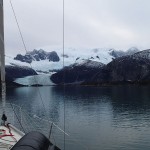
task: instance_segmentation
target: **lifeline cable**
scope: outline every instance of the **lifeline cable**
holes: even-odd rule
[[[12,105],[12,103],[9,104],[11,105],[13,112],[14,110],[14,113],[18,121],[18,122],[20,125],[24,133],[26,133],[24,128],[18,117],[18,116],[15,111]]]

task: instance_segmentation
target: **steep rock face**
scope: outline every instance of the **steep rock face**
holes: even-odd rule
[[[76,63],[67,67],[66,67],[58,72],[59,73],[56,73],[51,76],[51,80],[56,84],[64,84],[62,83],[69,84],[77,84],[82,83],[84,82],[92,79],[96,73],[100,72],[101,68],[103,68],[105,65],[101,63],[89,60],[86,60],[81,63],[79,64]]]
[[[141,81],[145,81],[150,79],[150,60],[148,59],[138,58],[140,59],[135,59],[134,57],[130,56],[124,56],[126,57],[119,58],[113,61],[107,65],[107,70],[109,70],[110,77],[109,80],[111,82],[130,81],[135,82]]]
[[[54,51],[50,52],[47,54],[47,59],[49,59],[49,61],[58,62],[60,59],[56,52]]]
[[[37,73],[32,69],[28,67],[24,66],[8,66],[8,65],[4,68],[6,68],[6,80],[9,81],[13,81],[17,78],[19,78],[32,75],[37,75]]]
[[[150,49],[146,49],[148,50],[144,50],[136,53],[131,56],[135,59],[143,59],[141,58],[146,59],[150,59]]]
[[[37,61],[44,60],[48,59],[49,61],[58,62],[60,59],[58,55],[55,51],[49,52],[43,51],[45,50],[39,49],[41,50],[34,50],[25,54],[24,56],[20,54],[17,55],[14,59],[14,60],[18,60],[22,62],[32,63],[32,61]]]
[[[23,55],[19,54],[13,59],[17,60],[21,60],[19,61],[24,62],[31,63],[32,61],[32,57],[29,55],[21,56]]]
[[[96,83],[105,83],[130,82],[150,82],[150,50],[143,50],[145,51],[138,52],[132,55],[125,56],[118,58],[114,60],[108,64],[106,66],[103,70],[103,72],[101,72],[98,74],[93,78],[93,82],[96,81]],[[104,72],[106,78],[103,77]]]

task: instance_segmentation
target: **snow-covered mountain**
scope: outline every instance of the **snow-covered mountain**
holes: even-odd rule
[[[26,74],[26,70],[24,68],[29,67],[27,68],[31,68],[36,71],[36,75],[24,75],[19,77],[13,78],[13,81],[18,84],[25,85],[33,85],[37,84],[42,85],[51,85],[59,83],[61,83],[61,79],[63,72],[63,68],[69,73],[66,80],[68,84],[69,83],[73,81],[79,84],[78,82],[82,82],[86,80],[88,81],[93,79],[95,76],[95,74],[93,78],[93,73],[102,72],[103,76],[107,77],[106,76],[103,70],[103,69],[108,63],[112,62],[112,60],[129,55],[133,57],[138,57],[139,55],[143,57],[148,57],[147,51],[143,52],[138,52],[139,50],[135,48],[130,49],[125,52],[120,50],[110,49],[101,49],[97,48],[93,49],[88,49],[84,50],[74,49],[65,49],[65,53],[63,54],[61,50],[57,50],[49,52],[47,52],[41,49],[39,50],[34,50],[29,52],[24,55],[18,54],[15,58],[7,57],[6,58],[6,64],[11,67],[23,69],[25,71],[24,74]],[[58,71],[61,70],[59,79],[57,82],[53,82],[55,76],[51,77],[52,73],[53,74]],[[16,76],[19,72],[19,69],[17,74],[17,72],[16,71]],[[11,74],[10,71],[9,74]],[[78,72],[78,74],[75,73]],[[92,75],[92,79],[91,78]]]
[[[67,48],[69,49],[65,49],[65,51],[64,55],[61,49],[59,49],[49,52],[47,52],[41,49],[39,50],[34,50],[29,52],[24,55],[18,54],[14,59],[10,58],[6,58],[6,60],[7,64],[25,66],[31,67],[36,71],[39,73],[41,72],[44,73],[54,72],[63,68],[63,63],[64,65],[64,66],[68,66],[72,64],[77,63],[79,64],[84,62],[86,60],[90,60],[103,63],[103,64],[107,64],[113,60],[113,59],[127,55],[130,55],[138,51],[140,51],[136,48],[132,48],[125,52],[120,50],[110,49],[102,49],[98,48],[92,49],[79,49]],[[64,59],[64,64],[63,62]]]
[[[141,59],[141,58],[145,59],[149,59],[150,61],[150,49],[145,50],[141,51],[140,51],[134,54],[133,53],[133,58],[137,59]]]
[[[33,51],[29,52],[27,52],[24,56],[20,54],[19,54],[13,59],[18,60],[22,62],[31,63],[33,62],[31,61],[37,61],[46,60],[54,62],[58,62],[60,59],[56,52],[55,51],[49,52],[47,52],[41,49],[39,50],[34,49]]]
[[[90,60],[84,60],[83,62],[79,64],[77,63],[74,64],[69,66],[65,67],[56,73],[51,76],[51,78],[50,78],[53,83],[58,84],[63,84],[65,81],[65,84],[81,84],[88,80],[90,80],[94,77],[92,76],[95,75],[100,72],[102,68],[106,66],[106,65],[99,62],[94,61]]]
[[[127,83],[150,84],[150,49],[148,50],[141,51],[131,55],[119,57],[115,59],[106,65],[102,65],[97,62],[96,63],[92,61],[87,63],[86,61],[83,65],[76,65],[76,64],[69,67],[67,67],[59,71],[51,76],[51,81],[52,79],[53,83],[60,84],[64,84],[62,83],[69,84],[73,84],[77,83],[82,84],[99,85],[104,84],[122,84]],[[94,67],[91,65],[88,64],[95,64]],[[65,74],[65,76],[62,75]]]

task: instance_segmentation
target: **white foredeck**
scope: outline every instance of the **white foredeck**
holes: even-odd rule
[[[10,127],[4,126],[0,126],[0,150],[8,150],[12,148],[24,135],[24,133],[20,131],[11,125],[8,126]]]

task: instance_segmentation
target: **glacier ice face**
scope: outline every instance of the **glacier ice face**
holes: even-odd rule
[[[22,85],[26,86],[41,85],[45,86],[52,85],[56,85],[50,80],[50,76],[52,75],[41,74],[41,75],[28,76],[23,78],[17,78],[14,82],[19,84]]]

